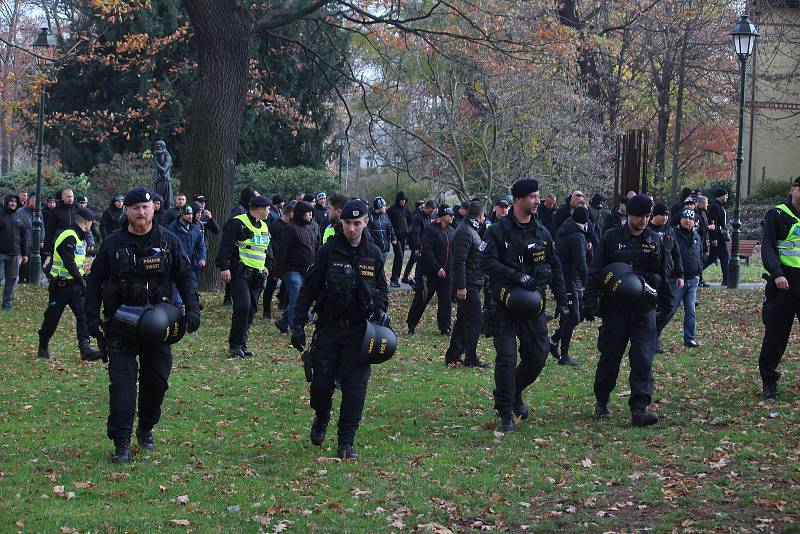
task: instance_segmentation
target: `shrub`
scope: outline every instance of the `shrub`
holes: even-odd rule
[[[776,203],[783,200],[791,188],[791,181],[783,179],[763,179],[757,185],[754,194],[750,196],[750,200],[755,202]]]
[[[252,186],[262,194],[271,195],[280,194],[286,198],[293,196],[297,191],[302,191],[308,194],[314,194],[319,191],[324,191],[329,195],[338,190],[338,179],[327,170],[304,167],[283,168],[271,167],[261,161],[237,166],[236,171],[235,191],[238,198],[238,192],[247,186]]]
[[[42,181],[41,186],[43,200],[49,194],[60,193],[61,189],[68,187],[72,188],[76,195],[85,195],[92,185],[86,175],[76,175],[62,171],[59,167],[45,165],[42,169]],[[34,191],[36,187],[36,167],[24,167],[15,169],[11,172],[0,178],[0,191],[15,192],[22,190]]]
[[[92,194],[89,199],[92,206],[104,209],[109,206],[111,198],[118,192],[124,193],[135,187],[144,187],[151,188],[153,171],[151,162],[136,153],[125,153],[123,154],[115,154],[110,162],[99,164],[91,171]],[[172,182],[173,191],[178,192],[179,182],[173,175]]]

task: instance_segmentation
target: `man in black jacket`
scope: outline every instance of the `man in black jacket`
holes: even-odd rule
[[[328,200],[325,192],[318,192],[315,196],[313,210],[313,218],[320,230],[320,234],[329,225],[328,208]]]
[[[585,199],[585,195],[579,190],[574,190],[565,201],[563,205],[554,213],[551,225],[549,228],[551,236],[556,236],[559,228],[563,222],[567,220],[570,216],[572,211],[578,204],[578,202]]]
[[[653,205],[652,201],[647,195],[635,194],[627,201],[627,223],[623,226],[606,230],[590,266],[587,289],[585,293],[582,312],[583,318],[592,322],[596,314],[603,319],[598,338],[599,359],[595,376],[594,389],[596,400],[594,418],[603,419],[613,417],[608,405],[618,377],[620,365],[629,341],[630,376],[629,381],[631,392],[628,402],[632,413],[631,422],[633,426],[648,426],[658,422],[658,416],[648,410],[654,389],[652,366],[658,339],[655,315],[663,313],[672,306],[671,293],[668,286],[666,268],[666,252],[659,236],[647,227]],[[633,272],[646,283],[644,294],[635,309],[614,303],[604,290],[605,268],[615,262],[631,264]]]
[[[658,203],[653,206],[652,215],[648,227],[660,237],[666,254],[665,261],[667,279],[675,283],[670,285],[671,301],[675,299],[675,292],[672,287],[682,290],[684,283],[683,269],[680,254],[673,227],[668,223],[669,211],[665,203]],[[657,323],[658,341],[656,353],[663,353],[660,339],[661,333],[673,316],[672,306],[657,316]]]
[[[153,222],[153,205],[150,193],[140,187],[127,192],[124,202],[127,222],[120,230],[109,235],[100,246],[87,279],[86,296],[86,314],[89,333],[99,339],[105,338],[108,359],[110,407],[107,425],[107,436],[114,441],[115,451],[111,459],[114,464],[131,462],[130,440],[137,411],[137,378],[138,382],[138,416],[137,441],[142,449],[150,450],[155,447],[152,430],[159,420],[172,366],[171,346],[152,339],[136,340],[117,334],[113,325],[115,312],[123,305],[141,307],[159,304],[170,299],[175,284],[186,307],[186,332],[194,332],[200,327],[200,313],[196,282],[188,259],[176,237]],[[104,316],[101,322],[101,303]]]
[[[296,204],[296,200],[291,200],[283,205],[280,217],[270,222],[268,217],[268,225],[271,239],[270,243],[275,257],[277,256],[281,246],[281,239],[284,229],[289,225],[294,213],[294,208]],[[267,284],[263,294],[263,316],[265,320],[272,320],[271,300],[280,279],[275,268],[273,259],[273,267],[268,276]],[[278,294],[279,310],[285,310],[288,297],[285,284],[281,284]]]
[[[74,192],[69,188],[64,188],[61,192],[61,199],[50,213],[48,217],[45,232],[45,250],[48,255],[52,253],[54,241],[61,231],[71,227],[74,222],[74,214],[77,209]]]
[[[258,300],[266,281],[267,273],[267,257],[271,255],[270,236],[266,220],[270,203],[267,197],[255,196],[251,198],[248,213],[237,216],[226,222],[215,264],[220,271],[220,277],[223,283],[230,285],[233,309],[229,339],[229,356],[234,357],[254,356],[256,354],[247,347],[248,331],[253,321],[258,305]]]
[[[122,227],[123,207],[124,195],[120,193],[114,195],[108,208],[102,214],[100,225],[100,233],[102,238],[105,239],[107,235],[117,230]]]
[[[696,318],[695,307],[697,290],[703,266],[702,244],[700,236],[694,229],[696,213],[692,210],[684,210],[680,215],[680,224],[675,230],[675,239],[680,251],[680,259],[682,266],[683,282],[682,286],[676,283],[674,277],[669,281],[674,295],[674,301],[670,316],[674,316],[682,302],[684,309],[683,332],[684,345],[689,348],[696,348],[700,346],[695,338],[696,334]]]
[[[625,225],[627,221],[627,198],[624,197],[619,200],[617,206],[606,215],[602,226],[603,230],[603,234],[611,229],[621,227]]]
[[[29,250],[27,228],[22,217],[18,212],[19,204],[19,197],[14,194],[5,195],[3,208],[0,214],[0,267],[3,271],[4,283],[2,306],[3,311],[12,312],[12,304],[19,276],[20,263],[27,263]]]
[[[592,197],[588,207],[588,220],[591,224],[597,241],[601,238],[604,230],[602,225],[605,222],[602,218],[602,213],[605,206],[606,198],[600,193],[595,193]]]
[[[570,218],[561,225],[556,240],[556,250],[562,265],[569,311],[559,316],[559,327],[549,339],[550,352],[557,360],[560,365],[577,365],[577,360],[570,356],[569,349],[573,332],[581,320],[580,314],[583,292],[587,282],[588,269],[587,262],[587,244],[588,210],[579,204],[573,211]]]
[[[174,197],[174,205],[169,208],[165,213],[162,219],[161,224],[164,226],[169,226],[173,222],[181,217],[181,211],[187,203],[187,197],[185,193],[179,192]]]
[[[421,235],[424,228],[431,224],[431,217],[436,208],[436,203],[432,200],[427,200],[421,208],[417,209],[411,217],[411,220],[408,239],[411,256],[405,268],[402,280],[402,282],[415,286],[415,282],[409,279],[411,270],[420,259],[421,253]],[[415,270],[415,279],[417,274]]]
[[[421,254],[420,258],[421,276],[416,276],[415,296],[407,316],[408,333],[413,335],[427,305],[435,293],[437,297],[437,322],[439,330],[442,335],[450,335],[451,331],[450,323],[451,319],[451,292],[453,257],[451,247],[455,232],[451,225],[454,214],[452,208],[442,203],[438,209],[438,217],[435,222],[425,227],[422,231],[420,250]]]
[[[482,320],[480,292],[484,285],[485,277],[480,269],[480,246],[481,240],[479,233],[484,217],[482,204],[476,200],[468,203],[466,216],[455,232],[452,245],[453,265],[453,285],[457,302],[457,313],[449,346],[445,356],[445,365],[458,364],[464,354],[464,367],[487,367],[477,357],[477,345],[480,337]]]
[[[488,276],[491,287],[497,294],[501,288],[508,290],[515,286],[531,291],[540,290],[543,295],[548,287],[553,291],[560,313],[567,313],[567,302],[561,264],[549,233],[535,217],[540,202],[538,181],[524,178],[512,186],[513,211],[486,230],[481,245],[481,270]],[[523,400],[523,391],[537,379],[546,363],[548,351],[547,323],[544,312],[534,318],[513,316],[504,303],[499,301],[495,312],[494,345],[496,352],[494,402],[500,421],[497,431],[506,432],[515,429],[514,416],[527,419],[529,411]],[[517,365],[517,338],[519,338],[519,365]]]
[[[399,279],[401,275],[407,241],[409,234],[409,229],[411,221],[411,212],[405,207],[408,199],[404,192],[400,191],[396,196],[395,203],[387,209],[387,214],[392,224],[396,239],[393,249],[394,256],[393,261],[390,279],[390,285],[393,287],[400,287]]]
[[[707,213],[710,233],[709,234],[710,247],[709,254],[704,263],[704,269],[719,260],[722,274],[722,286],[727,286],[728,271],[730,256],[728,249],[727,244],[731,239],[727,225],[727,216],[725,208],[728,198],[728,193],[726,189],[720,188],[714,194],[715,198],[711,200]]]
[[[389,252],[397,241],[394,232],[393,226],[386,212],[387,207],[385,199],[379,196],[374,199],[372,212],[370,213],[368,227],[373,242],[379,249],[383,255],[384,264],[385,263]]]
[[[338,425],[338,456],[344,460],[358,460],[358,455],[354,448],[356,432],[360,424],[371,368],[369,363],[358,359],[360,348],[368,320],[389,327],[390,320],[387,314],[388,292],[381,252],[365,238],[363,233],[367,225],[368,207],[362,200],[356,199],[346,203],[341,212],[341,229],[319,249],[306,276],[295,305],[292,326],[292,345],[301,351],[305,348],[306,340],[304,328],[308,312],[315,302],[318,315],[316,336],[317,342],[313,355],[313,376],[310,389],[310,404],[316,415],[309,434],[312,443],[318,446],[323,443],[331,413],[333,395],[337,377],[340,381],[342,395]]]
[[[281,279],[287,290],[287,305],[285,311],[275,324],[281,333],[288,333],[289,329],[294,323],[295,304],[303,281],[303,276],[314,261],[314,256],[321,241],[312,225],[313,207],[309,202],[299,201],[295,206],[290,224],[282,230],[280,247],[276,255],[276,273]]]
[[[556,196],[552,193],[549,193],[544,199],[537,212],[537,216],[542,224],[547,228],[551,227],[554,215],[557,209],[555,205],[557,200]]]

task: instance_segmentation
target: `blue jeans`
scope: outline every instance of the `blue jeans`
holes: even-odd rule
[[[303,280],[302,273],[295,271],[284,273],[282,281],[286,288],[287,292],[287,306],[282,315],[277,321],[276,324],[280,330],[288,330],[293,325],[294,317],[294,309]]]
[[[681,302],[683,303],[684,311],[683,331],[685,344],[695,340],[696,328],[696,318],[695,307],[697,291],[699,283],[699,276],[685,280],[683,288],[678,288],[675,281],[671,280],[670,284],[674,297],[672,313],[674,315],[680,307]]]

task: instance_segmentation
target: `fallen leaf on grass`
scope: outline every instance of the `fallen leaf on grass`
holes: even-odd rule
[[[271,520],[271,516],[260,515],[256,515],[252,517],[253,521],[263,526],[268,526]]]
[[[765,499],[758,498],[754,498],[753,501],[756,505],[765,507],[770,508],[774,508],[781,512],[784,512],[786,502],[785,501]]]
[[[170,522],[177,525],[182,526],[189,526],[190,524],[189,520],[187,519],[171,519]]]
[[[174,499],[174,503],[175,502],[182,505],[186,505],[189,503],[189,499],[188,495],[180,495]]]
[[[440,524],[436,523],[429,523],[427,524],[418,524],[417,529],[421,531],[432,532],[436,534],[453,534],[453,531],[446,527]]]
[[[96,487],[96,484],[90,481],[79,481],[74,483],[74,487],[77,489],[92,489]]]
[[[590,458],[585,458],[585,459],[581,461],[581,465],[585,468],[592,468],[593,464],[593,463]]]

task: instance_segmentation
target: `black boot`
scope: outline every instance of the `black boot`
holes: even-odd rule
[[[657,423],[659,419],[655,413],[651,412],[641,409],[637,409],[632,411],[631,423],[633,426],[642,427],[649,426]]]
[[[337,451],[337,454],[339,458],[346,461],[351,460],[356,461],[359,457],[352,444],[340,444]]]
[[[762,393],[762,398],[770,400],[777,400],[779,396],[779,389],[777,384],[763,384]]]
[[[230,346],[229,348],[228,357],[231,358],[240,358],[245,357],[245,354],[241,347],[237,346]]]
[[[608,419],[612,418],[612,412],[609,410],[607,402],[603,402],[597,401],[594,408],[594,419]]]
[[[513,410],[515,416],[520,417],[521,420],[526,420],[529,416],[529,410],[525,403],[520,399],[515,403]]]
[[[310,430],[310,441],[316,446],[321,446],[324,441],[330,416],[326,417],[321,417],[316,414]]]
[[[488,364],[482,362],[476,357],[472,358],[465,359],[464,364],[463,362],[464,367],[487,368]]]
[[[79,341],[79,350],[81,355],[81,359],[85,361],[93,361],[98,360],[102,358],[102,353],[99,351],[93,349],[89,339],[84,339]]]
[[[111,458],[112,463],[117,464],[128,464],[131,460],[131,455],[130,440],[129,439],[115,439],[115,450],[114,454]]]
[[[42,359],[50,359],[51,357],[49,350],[49,341],[45,341],[40,338],[38,348],[38,357]]]
[[[578,365],[578,361],[571,357],[567,354],[562,354],[562,355],[558,361],[558,364],[561,365],[577,366]]]
[[[505,412],[500,413],[500,422],[496,430],[503,433],[515,430],[514,415],[513,411],[503,411]]]
[[[143,449],[148,450],[153,450],[155,447],[152,433],[152,429],[148,430],[144,430],[140,428],[136,432],[137,441],[139,446]]]

